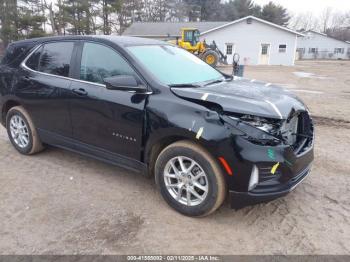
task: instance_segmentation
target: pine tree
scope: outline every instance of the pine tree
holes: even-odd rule
[[[204,0],[206,1],[201,1],[201,21],[219,21],[223,19],[223,13],[224,9],[222,8],[221,1],[219,0]]]
[[[79,35],[91,34],[93,30],[92,30],[94,22],[93,21],[92,9],[93,5],[98,1],[95,0],[63,0],[59,8],[62,9],[62,18],[65,24],[68,25],[67,32],[72,34]]]
[[[121,6],[122,2],[117,0],[102,0],[101,3],[101,10],[102,10],[101,14],[103,22],[102,26],[102,30],[103,34],[108,35],[112,33],[113,18],[112,15],[121,10]]]
[[[185,21],[187,16],[186,13],[186,5],[183,0],[169,0],[167,1],[168,15],[167,20],[170,21],[176,22],[180,22]]]
[[[186,4],[187,17],[189,21],[199,21],[201,18],[201,0],[184,0],[185,6]]]
[[[140,20],[142,14],[141,10],[143,9],[143,1],[141,0],[122,0],[121,3],[121,7],[118,13],[117,14],[117,18],[118,24],[116,27],[116,31],[120,34],[132,23]]]
[[[40,0],[2,0],[0,3],[0,21],[1,25],[0,36],[3,42],[6,47],[10,42],[26,38],[38,37],[46,35],[46,33],[43,29],[43,25],[46,21],[46,19],[42,12],[42,6]]]
[[[263,19],[279,25],[284,26],[288,25],[289,19],[290,21],[290,17],[288,14],[287,9],[282,7],[281,5],[277,5],[272,2],[270,2],[264,6],[263,7],[261,17]]]
[[[17,20],[17,1],[15,0],[5,0],[0,2],[0,17],[1,27],[0,36],[3,41],[4,46],[6,47],[11,41],[16,40],[18,39]]]
[[[253,14],[254,4],[252,0],[235,0],[233,3],[235,10],[236,10],[237,18],[241,18],[246,16],[251,15]]]
[[[29,38],[45,36],[46,34],[43,28],[43,24],[46,22],[46,18],[42,12],[42,5],[40,0],[26,0],[18,2],[17,13],[17,29],[21,38]]]

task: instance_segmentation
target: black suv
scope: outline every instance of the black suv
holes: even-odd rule
[[[219,207],[229,192],[232,207],[236,209],[252,204],[277,198],[286,194],[296,187],[309,173],[313,159],[313,124],[305,105],[292,94],[276,86],[223,74],[188,52],[170,44],[154,40],[128,37],[104,36],[71,36],[33,39],[13,43],[8,47],[0,67],[0,99],[1,121],[6,128],[11,142],[20,153],[28,155],[40,152],[47,144],[67,149],[145,174],[154,175],[161,194],[169,205],[185,215],[194,216],[208,215]]]

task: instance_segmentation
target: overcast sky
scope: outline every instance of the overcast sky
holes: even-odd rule
[[[350,11],[350,0],[271,0],[274,2],[279,4],[285,7],[290,11],[294,13],[313,12],[315,15],[319,15],[325,8],[330,7],[336,11]],[[270,0],[254,0],[255,3],[262,5],[267,4]]]

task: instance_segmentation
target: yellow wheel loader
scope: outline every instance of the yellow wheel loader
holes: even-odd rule
[[[204,61],[213,67],[216,67],[218,63],[227,64],[227,57],[219,49],[214,40],[212,44],[208,45],[205,41],[201,42],[199,38],[200,34],[199,30],[195,28],[181,28],[181,39],[178,38],[174,41],[169,41],[188,51],[200,57]]]

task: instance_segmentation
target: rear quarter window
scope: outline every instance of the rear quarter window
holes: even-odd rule
[[[16,43],[14,44],[10,44],[7,48],[3,57],[1,60],[1,65],[9,66],[14,67],[18,66],[21,63],[32,48],[34,44],[22,43]]]
[[[74,43],[72,42],[56,42],[54,43],[48,43],[44,45],[40,53],[39,65],[38,66],[38,71],[55,75],[67,77],[69,76],[70,64]],[[35,64],[35,57],[33,57],[33,61]]]
[[[26,64],[26,66],[33,70],[38,70],[40,57],[43,49],[43,47],[40,47],[32,54],[31,55],[27,60],[25,64]]]

